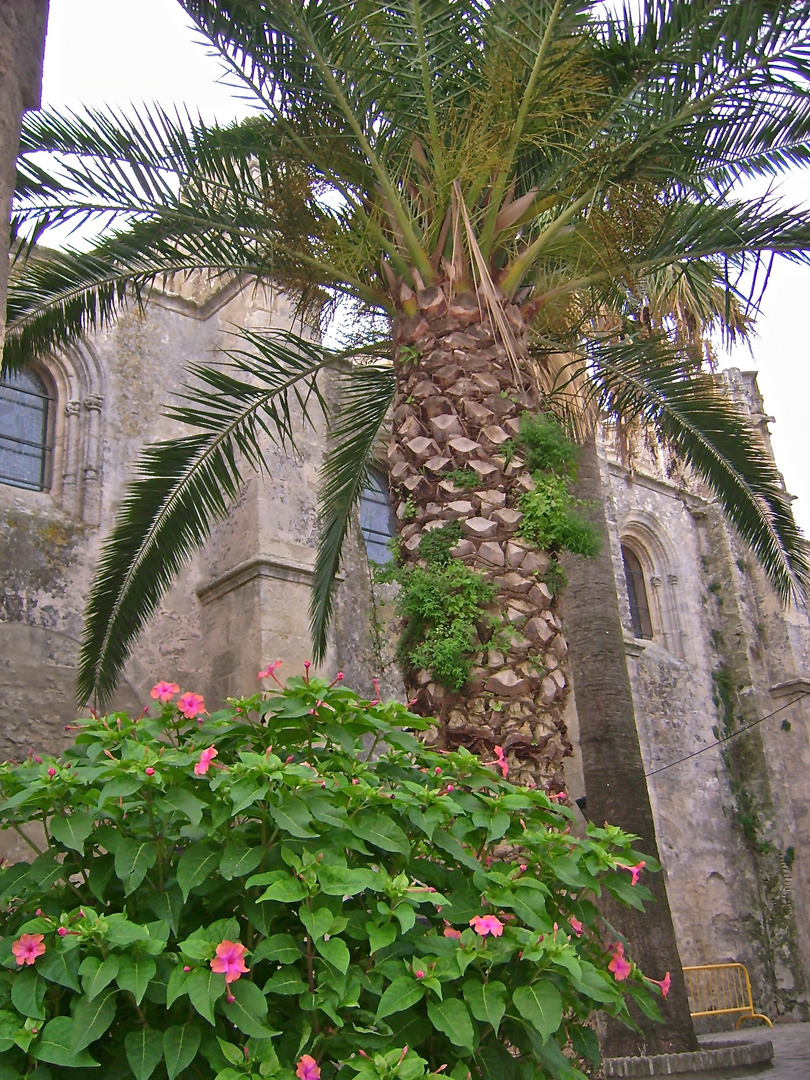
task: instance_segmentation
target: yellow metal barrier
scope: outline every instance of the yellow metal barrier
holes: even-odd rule
[[[750,979],[746,967],[739,962],[683,967],[692,1017],[739,1013],[737,1028],[747,1019],[762,1019],[770,1028],[773,1024],[767,1017],[754,1011]]]

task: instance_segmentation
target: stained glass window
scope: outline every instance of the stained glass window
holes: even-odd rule
[[[652,639],[653,633],[644,575],[639,559],[631,549],[622,545],[621,550],[624,565],[631,619],[634,637],[644,639]]]
[[[387,543],[396,533],[396,521],[390,501],[387,480],[383,473],[376,469],[370,469],[368,483],[360,498],[360,522],[369,560],[380,564],[388,561],[393,557]]]
[[[49,452],[48,438],[49,407],[52,400],[42,379],[34,371],[8,372],[0,381],[0,482],[33,490],[42,490],[46,482]]]

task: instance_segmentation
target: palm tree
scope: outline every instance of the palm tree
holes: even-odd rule
[[[438,740],[499,752],[515,777],[560,792],[568,744],[561,715],[567,684],[565,643],[555,608],[555,552],[593,546],[567,494],[572,459],[558,427],[536,418],[555,400],[582,424],[604,406],[654,427],[710,485],[784,597],[803,590],[810,568],[777,474],[757,438],[716,390],[685,340],[714,323],[739,333],[743,310],[733,278],[772,251],[806,262],[810,236],[806,217],[766,198],[744,203],[729,194],[732,183],[806,160],[810,126],[808,4],[752,0],[647,0],[638,14],[611,15],[587,0],[358,0],[183,0],[185,8],[261,106],[256,119],[222,130],[150,110],[136,116],[36,114],[23,132],[17,223],[29,239],[20,242],[9,307],[6,363],[19,365],[109,321],[127,303],[144,301],[158,276],[192,271],[274,282],[298,298],[303,321],[342,297],[354,303],[358,334],[339,355],[304,337],[244,331],[230,368],[196,368],[183,403],[171,412],[194,433],[146,449],[101,562],[88,609],[78,694],[108,699],[134,638],[174,576],[239,489],[241,462],[259,464],[264,436],[292,439],[294,408],[323,405],[317,376],[338,365],[341,403],[325,468],[312,620],[316,658],[323,656],[341,547],[391,405],[390,475],[399,517],[408,683],[420,711],[436,718]],[[39,250],[33,244],[49,226],[98,217],[113,225],[89,253]],[[681,1050],[694,1043],[684,994],[676,995],[676,1015],[661,1046]]]

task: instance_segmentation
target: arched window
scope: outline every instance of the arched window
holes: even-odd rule
[[[8,372],[0,381],[0,482],[32,490],[44,490],[48,481],[50,452],[49,439],[50,406],[53,400],[42,378],[33,371]]]
[[[634,636],[643,639],[652,639],[653,631],[643,570],[639,559],[631,549],[622,545],[621,550],[624,566],[630,612]]]
[[[386,476],[377,469],[371,468],[369,473],[367,486],[360,497],[360,524],[369,560],[378,563],[385,563],[393,557],[387,542],[396,534],[396,520],[390,501]]]

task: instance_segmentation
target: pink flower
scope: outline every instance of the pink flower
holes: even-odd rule
[[[297,1065],[295,1074],[298,1080],[320,1080],[320,1069],[314,1058],[305,1053],[299,1061]]]
[[[47,771],[47,775],[51,778],[53,778],[56,774],[56,769],[52,767],[48,767],[50,768]]]
[[[509,768],[502,746],[495,746],[494,751],[497,763],[501,769],[504,778],[508,778]]]
[[[270,677],[280,686],[282,686],[274,671],[283,664],[281,660],[276,660],[275,662],[270,664],[258,673],[257,678],[260,679]]]
[[[240,943],[224,940],[216,948],[216,955],[210,962],[211,970],[216,973],[224,973],[226,985],[239,979],[241,975],[249,970],[245,964],[243,958],[248,949]]]
[[[645,980],[659,986],[663,997],[666,998],[671,986],[671,977],[670,972],[666,972],[664,979],[659,981],[644,976]]]
[[[583,924],[579,920],[574,917],[570,917],[569,923],[574,932],[577,937],[581,937],[583,930]]]
[[[192,719],[205,711],[204,700],[202,696],[190,692],[186,692],[177,703],[178,710],[187,718]]]
[[[154,699],[165,703],[169,702],[174,695],[179,692],[179,688],[178,684],[164,681],[160,681],[150,690],[150,696]]]
[[[57,932],[60,937],[65,937],[68,933],[68,932],[67,928],[62,926],[63,927],[59,927]]]
[[[37,957],[43,954],[46,950],[44,943],[44,935],[23,933],[19,939],[12,944],[11,950],[16,959],[17,965],[33,965]]]
[[[145,768],[145,774],[148,776],[153,776],[155,772],[154,768],[150,766]]]
[[[626,866],[619,864],[621,868],[628,870],[631,874],[631,885],[634,886],[637,884],[640,874],[646,863],[642,861],[634,866]]]
[[[503,932],[503,924],[495,915],[487,915],[485,916],[476,916],[471,919],[469,925],[474,929],[476,933],[483,937],[490,935],[496,937],[500,937]]]
[[[213,759],[218,756],[218,752],[213,745],[201,752],[200,759],[194,766],[194,773],[199,776],[207,773]]]
[[[607,969],[612,972],[616,981],[621,981],[627,978],[632,969],[631,964],[624,958],[624,948],[622,943],[616,943],[612,957]]]
[[[449,925],[446,925],[443,933],[443,937],[457,939],[461,938],[461,931],[458,930]]]
[[[414,973],[416,980],[420,980],[424,978],[425,974],[424,970],[415,970]]]

